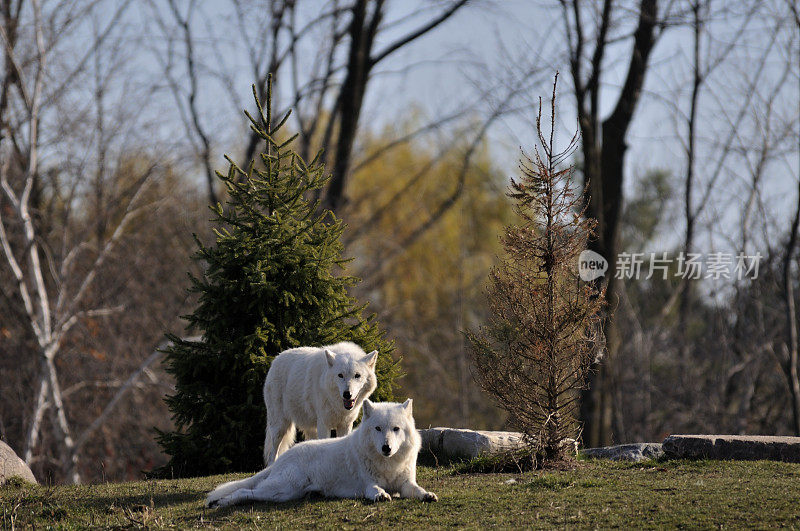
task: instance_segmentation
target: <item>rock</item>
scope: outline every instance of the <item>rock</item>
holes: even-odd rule
[[[5,484],[7,480],[13,477],[19,477],[31,483],[38,483],[30,469],[24,461],[18,457],[11,447],[4,442],[0,440],[0,485]]]
[[[742,460],[774,460],[790,462],[800,462],[800,437],[776,436],[711,435],[671,435],[663,441],[663,450],[667,458]]]
[[[444,461],[456,459],[471,459],[483,455],[489,455],[524,447],[522,436],[519,432],[489,431],[481,431],[438,427],[419,430],[422,440],[422,452],[432,454],[438,460]]]
[[[636,462],[648,459],[657,459],[663,456],[662,443],[635,443],[633,444],[628,444],[595,448],[583,449],[580,453],[589,458],[593,458],[608,459],[618,461],[632,461]]]

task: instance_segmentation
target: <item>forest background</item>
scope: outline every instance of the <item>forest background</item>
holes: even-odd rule
[[[585,444],[656,440],[671,432],[800,434],[797,316],[800,122],[800,4],[796,0],[744,1],[705,0],[529,1],[239,0],[204,2],[189,0],[8,0],[0,7],[0,38],[4,45],[0,85],[0,436],[31,465],[37,476],[59,482],[133,479],[166,460],[153,438],[153,428],[170,429],[171,419],[162,398],[173,386],[159,365],[165,332],[182,332],[182,320],[194,305],[186,272],[198,274],[193,236],[210,241],[208,205],[226,198],[213,173],[226,167],[224,153],[241,163],[256,154],[257,140],[245,127],[251,83],[263,92],[268,74],[275,74],[277,110],[296,109],[289,123],[304,156],[324,147],[331,182],[321,200],[349,225],[345,238],[348,272],[364,279],[353,292],[373,310],[396,344],[406,374],[396,395],[414,397],[417,425],[502,429],[505,418],[476,387],[463,331],[486,322],[486,277],[501,251],[498,235],[513,218],[506,192],[522,149],[533,146],[536,99],[549,93],[555,71],[561,72],[558,142],[580,130],[583,144],[572,164],[589,182],[601,234],[594,248],[610,261],[609,354],[597,367],[582,412]],[[643,253],[640,277],[613,279],[620,253]],[[687,278],[679,268],[681,255],[698,254],[705,268],[698,279]],[[757,276],[735,274],[736,256],[761,256]],[[720,253],[731,260],[730,274],[706,276],[709,260]]]

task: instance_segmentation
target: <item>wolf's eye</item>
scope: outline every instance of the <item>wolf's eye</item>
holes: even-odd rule
[[[394,427],[393,430],[395,432],[397,432],[401,429],[398,427]]]
[[[376,426],[375,429],[379,432],[381,431],[381,427],[380,426]]]
[[[356,373],[354,377],[356,378],[354,379],[359,379],[361,377],[360,373]]]
[[[339,373],[338,376],[339,378],[343,378],[343,374],[341,373]]]

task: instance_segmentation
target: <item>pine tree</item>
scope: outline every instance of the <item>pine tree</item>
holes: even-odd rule
[[[541,150],[536,149],[532,158],[524,155],[520,164],[521,178],[512,180],[509,196],[515,201],[515,211],[520,221],[518,225],[508,227],[502,240],[507,257],[490,275],[489,300],[492,316],[488,324],[478,332],[467,332],[477,369],[475,375],[478,382],[509,414],[510,424],[524,433],[536,460],[557,458],[562,454],[564,438],[577,437],[578,426],[575,413],[579,394],[602,339],[599,323],[600,311],[604,304],[604,293],[593,284],[581,282],[578,273],[578,258],[592,232],[596,222],[583,216],[584,196],[574,191],[572,167],[559,168],[559,164],[572,154],[577,136],[563,152],[554,151],[553,134],[555,119],[556,86],[554,82],[549,139],[544,136],[541,125],[541,99],[537,121],[537,129]]]
[[[187,330],[203,334],[198,341],[187,341],[171,334],[172,345],[166,350],[165,367],[176,378],[175,393],[165,398],[177,428],[172,432],[160,432],[157,439],[171,460],[153,474],[159,476],[193,476],[235,471],[252,471],[262,467],[265,418],[262,388],[272,358],[283,350],[304,345],[323,345],[345,340],[354,341],[368,352],[375,349],[380,353],[376,369],[379,384],[372,400],[390,400],[397,368],[390,355],[393,345],[384,339],[384,332],[369,318],[361,317],[364,307],[347,294],[358,279],[342,274],[342,221],[307,199],[326,183],[319,155],[308,164],[289,147],[295,137],[280,141],[278,136],[290,113],[273,126],[271,111],[271,81],[264,107],[253,89],[258,112],[255,117],[245,111],[253,129],[265,142],[265,152],[260,155],[260,165],[251,161],[245,172],[227,156],[230,166],[227,175],[218,174],[228,190],[227,206],[213,206],[216,242],[208,247],[196,238],[199,249],[194,259],[202,261],[206,272],[200,277],[192,277],[190,291],[199,295],[198,307],[187,317]]]

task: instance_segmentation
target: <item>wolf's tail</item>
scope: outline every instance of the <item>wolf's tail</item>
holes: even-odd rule
[[[251,477],[240,480],[228,482],[220,485],[208,494],[206,501],[206,506],[209,507],[217,501],[226,496],[242,488],[253,488],[270,474],[271,467],[268,467]]]

